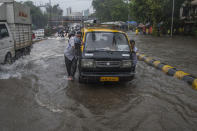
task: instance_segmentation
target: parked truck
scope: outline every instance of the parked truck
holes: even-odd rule
[[[23,5],[23,4],[15,2],[14,0],[0,0],[0,63],[12,63],[13,60],[17,59],[21,56],[30,53],[32,45],[32,36],[31,23],[30,8]]]

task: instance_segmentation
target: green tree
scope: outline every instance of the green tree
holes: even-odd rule
[[[57,4],[53,6],[52,6],[48,4],[46,7],[46,11],[48,15],[51,15],[52,19],[55,18],[53,19],[57,19],[63,15],[63,11],[59,6],[59,4]]]
[[[130,0],[129,8],[129,12],[131,20],[135,20],[143,23],[150,22],[156,25],[157,24],[161,22],[166,23],[166,25],[170,25],[172,16],[172,5],[173,0]],[[103,21],[115,21],[119,20],[126,21],[128,12],[127,0],[93,0],[92,4],[95,10],[95,15]],[[184,1],[188,1],[188,5],[193,0],[175,0],[175,13],[174,11],[175,24],[179,22],[180,21],[179,19],[180,9]]]
[[[62,17],[63,13],[63,11],[59,6],[59,4],[54,5],[52,6],[49,4],[47,4],[46,8],[46,12],[48,16],[49,20],[59,20],[60,21]],[[50,26],[51,26],[55,24],[55,25],[59,25],[60,23],[61,22],[58,22],[54,23],[50,23],[49,27]]]
[[[150,17],[151,14],[150,9],[146,1],[147,0],[132,0],[130,3],[129,7],[130,11],[131,12],[129,12],[132,19],[140,22],[144,22],[143,23],[150,19],[151,15]]]
[[[95,15],[102,21],[125,21],[127,20],[128,8],[127,2],[126,4],[123,0],[93,0],[92,4],[95,10]]]
[[[130,4],[130,13],[132,17],[136,20],[140,22],[144,22],[148,21],[153,23],[157,23],[163,21],[167,22],[171,21],[172,11],[172,0],[132,0],[132,1]],[[181,6],[185,0],[175,0],[175,13],[174,15],[175,19],[179,19],[180,8]]]
[[[32,18],[32,23],[34,28],[43,28],[47,25],[48,19],[48,18],[47,14],[44,14],[41,10],[40,8],[35,6],[32,1],[27,1],[23,3],[25,5],[29,7],[30,7],[30,11]]]

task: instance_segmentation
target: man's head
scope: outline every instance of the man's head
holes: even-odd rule
[[[74,33],[72,32],[71,31],[68,35],[69,39],[73,36],[74,36]]]
[[[130,43],[133,48],[135,45],[135,41],[134,40],[130,40]]]
[[[78,31],[76,34],[77,37],[80,38],[81,38],[82,32]]]
[[[133,40],[128,41],[130,42],[132,48],[136,47],[135,46],[135,41]]]

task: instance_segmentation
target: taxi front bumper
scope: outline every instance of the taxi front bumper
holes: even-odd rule
[[[99,73],[101,72],[97,73],[83,72],[81,72],[80,75],[80,79],[82,80],[92,82],[90,81],[99,82],[99,81],[101,82],[103,81],[102,77],[103,78],[109,78],[109,83],[111,81],[118,82],[127,81],[131,81],[134,77],[136,73],[135,72],[125,73],[108,74],[104,73]],[[108,79],[105,79],[107,80],[103,80],[106,81],[107,83]]]

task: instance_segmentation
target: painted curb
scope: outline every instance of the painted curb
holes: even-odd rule
[[[183,71],[176,69],[176,68],[169,65],[163,63],[159,61],[145,55],[144,54],[136,53],[138,58],[138,60],[143,61],[149,65],[150,65],[162,71],[166,74],[170,76],[176,77],[177,78],[186,82],[193,87],[193,89],[197,90],[197,79],[196,77],[191,75],[191,74],[183,72]]]
[[[192,84],[193,87],[196,91],[197,89],[197,79],[195,79]]]

